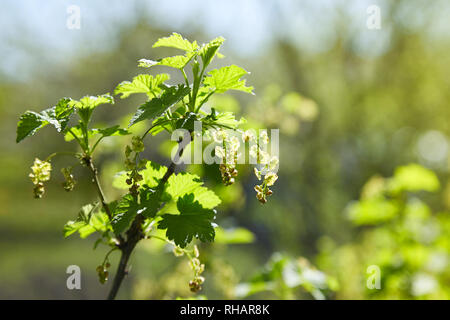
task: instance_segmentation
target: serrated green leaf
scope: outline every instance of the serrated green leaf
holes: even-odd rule
[[[161,206],[161,201],[164,190],[164,186],[160,186],[155,189],[152,189],[145,185],[140,191],[140,213],[147,218],[153,218],[156,214]]]
[[[192,44],[189,40],[183,38],[180,34],[176,33],[174,33],[168,37],[161,38],[157,40],[157,41],[153,46],[153,48],[160,47],[169,47],[178,49],[183,50],[188,52],[197,50],[198,46],[195,40]]]
[[[197,53],[193,52],[185,55],[178,55],[164,58],[157,61],[145,59],[140,59],[139,62],[138,66],[141,67],[149,68],[155,66],[165,66],[177,69],[183,69],[196,54]]]
[[[199,55],[201,56],[203,64],[207,67],[211,62],[215,55],[219,55],[218,50],[225,40],[223,37],[219,37],[214,39],[207,44],[204,45],[199,51]]]
[[[177,201],[179,198],[191,193],[194,197],[194,200],[199,202],[202,207],[209,209],[211,209],[219,205],[221,202],[220,198],[211,190],[203,186],[203,183],[199,177],[195,175],[188,173],[180,173],[171,175],[167,182],[167,186],[165,190],[166,196],[168,196],[170,200]]]
[[[103,104],[114,104],[114,99],[109,93],[97,96],[85,96],[78,101],[74,101],[73,104],[75,108],[82,109],[94,109],[100,105]]]
[[[218,93],[222,93],[231,90],[236,90],[245,92],[252,93],[253,87],[245,87],[246,81],[244,80],[240,80],[240,78],[248,73],[247,71],[235,65],[231,65],[217,69],[211,70],[205,78],[203,82],[205,86],[210,87],[214,91]]]
[[[163,91],[161,97],[153,99],[145,103],[140,106],[135,114],[130,121],[129,127],[137,123],[146,119],[152,119],[160,116],[169,108],[181,100],[185,96],[190,92],[190,88],[184,85],[180,84],[181,85],[169,87]]]
[[[164,214],[158,225],[158,229],[167,229],[166,234],[167,238],[174,241],[175,244],[183,248],[192,241],[194,237],[199,239],[204,242],[213,242],[215,235],[215,231],[212,222],[215,218],[215,214],[214,210],[203,208],[198,201],[194,201],[194,194],[188,194],[183,197],[179,198],[177,202],[177,207],[180,213],[179,215],[168,214]]]
[[[42,111],[38,113],[33,111],[27,111],[20,117],[17,128],[17,135],[16,142],[19,142],[25,138],[33,135],[39,130],[48,124],[52,124],[56,128],[59,133],[65,129],[73,111],[73,101],[69,98],[64,98],[59,100],[56,106]]]
[[[17,127],[17,136],[16,141],[17,143],[27,137],[35,134],[36,132],[47,124],[38,113],[32,111],[28,111],[21,115]]]
[[[77,220],[73,221],[69,221],[65,224],[63,232],[64,237],[67,237],[74,233],[78,231],[81,238],[85,238],[91,234],[95,232],[105,232],[110,228],[109,221],[108,217],[105,212],[101,211],[95,212],[96,206],[90,204],[83,206],[79,213]]]
[[[139,206],[135,198],[130,194],[128,194],[123,197],[119,201],[116,206],[113,213],[113,218],[111,224],[115,234],[119,234],[125,231],[130,225],[133,220],[137,214],[139,209]]]
[[[170,79],[170,76],[167,74],[159,74],[154,77],[151,75],[146,74],[142,74],[133,78],[132,82],[128,81],[124,81],[119,84],[116,88],[114,93],[117,95],[120,94],[122,99],[126,98],[130,95],[136,93],[145,93],[150,98],[155,97],[160,94],[161,90],[160,86],[166,81]]]
[[[114,104],[114,100],[112,96],[108,94],[105,94],[97,96],[86,96],[78,101],[74,101],[73,104],[77,111],[82,121],[87,125],[91,117],[93,110],[99,106],[99,105],[108,103],[110,104]]]

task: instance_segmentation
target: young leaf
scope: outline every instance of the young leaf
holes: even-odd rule
[[[235,65],[233,65],[211,70],[208,74],[209,76],[204,79],[204,85],[211,88],[214,92],[221,93],[231,90],[237,90],[249,93],[252,93],[253,87],[245,87],[245,80],[240,80],[240,78],[248,73],[247,71]]]
[[[167,229],[166,234],[167,238],[174,241],[176,245],[180,246],[182,249],[193,240],[194,236],[204,242],[213,242],[215,235],[215,231],[212,222],[215,217],[215,211],[213,210],[202,207],[198,201],[194,201],[194,194],[188,194],[183,197],[179,198],[177,202],[177,207],[180,213],[179,215],[168,214],[164,214],[158,225],[158,229]]]
[[[192,43],[186,39],[184,39],[181,35],[177,33],[174,33],[168,37],[161,38],[157,40],[157,41],[153,46],[153,48],[160,47],[169,47],[178,49],[183,50],[188,52],[197,50],[198,46],[196,42],[197,41],[192,42]]]
[[[199,55],[201,56],[202,60],[204,66],[208,66],[216,54],[218,54],[218,50],[225,40],[223,37],[219,37],[214,39],[207,44],[202,47],[199,51]]]
[[[78,231],[81,238],[85,238],[91,234],[95,232],[105,232],[110,228],[109,224],[109,220],[105,212],[101,211],[94,213],[96,207],[91,204],[83,206],[79,213],[77,220],[73,221],[68,221],[64,227],[63,232],[64,237],[67,237],[72,234]]]
[[[139,206],[135,199],[131,194],[127,194],[118,202],[115,208],[114,212],[114,216],[111,223],[115,234],[119,234],[125,231],[129,226],[137,214],[138,210],[139,210]]]
[[[161,201],[164,189],[164,186],[157,187],[156,189],[152,189],[145,185],[140,191],[140,203],[141,201],[140,208],[141,208],[140,213],[147,218],[154,218],[159,209],[161,205]]]
[[[196,202],[197,202],[203,207],[208,209],[212,209],[220,204],[221,202],[220,198],[211,190],[203,186],[203,183],[199,177],[195,175],[188,173],[180,173],[178,174],[174,174],[169,178],[165,192],[169,199],[166,200],[171,200],[176,201],[180,198],[188,194],[191,194]]]
[[[39,130],[43,127],[49,123],[42,119],[41,115],[32,111],[28,111],[21,115],[17,127],[17,136],[16,141],[17,143],[27,137],[35,134]]]
[[[191,52],[193,53],[188,53],[185,55],[178,55],[161,59],[157,61],[150,60],[146,59],[141,59],[140,58],[138,67],[142,67],[149,68],[155,66],[165,66],[177,69],[183,69],[196,54],[195,52]]]
[[[108,94],[104,94],[99,96],[86,96],[78,101],[74,101],[74,105],[83,123],[87,125],[94,109],[100,105],[107,103],[114,104],[114,100],[112,96]]]
[[[51,108],[44,110],[39,113],[32,111],[27,111],[20,117],[17,128],[17,135],[16,142],[19,142],[25,138],[33,135],[39,130],[48,124],[52,124],[56,128],[59,133],[65,129],[73,111],[73,101],[69,98],[64,98],[58,101],[57,105]]]
[[[116,88],[114,93],[117,95],[120,94],[122,99],[127,98],[130,94],[139,93],[145,93],[150,98],[155,97],[160,94],[161,90],[160,86],[166,81],[170,79],[170,76],[167,74],[159,74],[154,77],[151,75],[146,74],[142,74],[133,78],[132,82],[128,81],[124,81],[119,84]]]
[[[99,106],[99,105],[108,103],[110,104],[114,104],[114,98],[108,93],[109,94],[105,94],[97,96],[86,96],[82,98],[78,101],[74,101],[74,104],[75,108],[82,109],[94,109]]]
[[[181,100],[185,96],[190,92],[189,88],[182,84],[178,84],[180,85],[169,87],[163,91],[161,97],[153,99],[145,103],[140,106],[135,114],[130,121],[129,127],[137,123],[146,119],[150,119],[155,118],[160,116],[169,108]]]

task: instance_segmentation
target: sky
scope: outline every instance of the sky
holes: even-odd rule
[[[382,55],[389,47],[390,30],[389,21],[382,20],[382,30],[370,30],[365,26],[368,17],[367,8],[374,4],[380,7],[382,13],[387,10],[390,0],[230,0],[226,1],[210,0],[192,0],[188,1],[176,0],[133,0],[125,2],[120,0],[49,0],[45,1],[29,0],[3,0],[0,12],[0,73],[9,77],[25,76],[32,65],[41,62],[55,60],[68,60],[74,52],[81,53],[107,49],[115,44],[115,36],[121,26],[130,24],[138,16],[143,16],[156,26],[165,27],[182,34],[201,29],[210,39],[220,35],[228,39],[227,46],[243,56],[256,56],[261,53],[276,39],[286,39],[301,47],[305,52],[315,54],[329,49],[334,45],[336,37],[336,18],[345,15],[349,30],[353,30],[355,38],[351,40],[356,52],[368,58]],[[430,7],[425,0],[416,0],[413,8],[407,5],[398,18],[407,28],[423,28],[423,16]],[[437,7],[440,14],[433,25],[434,30],[448,35],[448,19],[450,12],[448,2],[435,0],[433,7]],[[68,29],[67,21],[72,13],[67,11],[72,4],[80,8],[80,29]],[[39,50],[45,52],[45,56],[36,55]]]

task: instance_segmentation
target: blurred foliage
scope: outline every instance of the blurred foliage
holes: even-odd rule
[[[202,255],[207,256],[204,295],[210,299],[234,297],[236,284],[250,282],[252,274],[268,261],[274,252],[285,252],[288,262],[302,255],[324,273],[338,280],[340,289],[326,298],[449,298],[448,215],[450,208],[450,163],[448,141],[450,134],[450,77],[450,42],[447,36],[429,33],[437,12],[445,12],[446,2],[389,1],[383,9],[383,28],[377,31],[351,29],[347,22],[353,19],[344,9],[348,4],[336,4],[335,17],[319,28],[330,27],[334,37],[322,51],[310,52],[285,34],[296,30],[279,30],[283,17],[271,9],[267,24],[273,31],[271,43],[257,54],[241,57],[239,52],[224,52],[223,65],[230,56],[252,73],[248,81],[255,87],[255,97],[220,96],[208,102],[211,107],[241,113],[252,127],[280,128],[280,162],[279,179],[270,203],[263,207],[253,200],[255,178],[247,167],[238,168],[242,177],[233,190],[221,187],[217,167],[190,165],[189,170],[208,178],[206,182],[224,201],[218,209],[218,221],[226,229],[246,228],[253,234],[253,243],[215,244],[214,258],[207,247],[201,247]],[[143,17],[134,23],[121,23],[113,44],[105,50],[86,50],[60,62],[43,60],[48,49],[32,46],[35,57],[30,63],[30,77],[20,81],[2,76],[0,80],[0,146],[2,150],[0,161],[0,275],[0,298],[103,298],[109,288],[98,286],[95,273],[98,253],[90,250],[93,243],[84,244],[78,240],[64,241],[60,229],[66,221],[74,218],[80,206],[93,200],[95,196],[84,172],[74,167],[73,174],[79,182],[75,187],[78,198],[71,197],[56,183],[49,183],[46,191],[47,203],[35,202],[27,175],[35,155],[44,157],[63,144],[63,140],[53,139],[45,127],[39,141],[24,141],[22,145],[15,145],[15,125],[20,114],[27,109],[39,109],[52,104],[60,97],[109,92],[123,79],[131,79],[136,73],[136,60],[141,57],[156,57],[151,45],[156,39],[173,31]],[[189,296],[185,284],[189,277],[189,267],[186,262],[161,249],[155,250],[149,242],[141,244],[132,259],[133,271],[129,285],[121,294],[121,298],[185,298]],[[109,176],[118,171],[122,157],[110,155],[110,151],[126,144],[127,136],[114,141],[105,138],[106,145],[100,149],[102,174]],[[112,120],[130,113],[144,100],[131,96],[127,101],[118,101],[114,109],[99,110],[98,120],[109,126]],[[65,268],[71,264],[79,264],[83,273],[82,291],[68,291],[65,286]],[[166,137],[157,137],[144,156],[158,162],[164,162],[170,146],[160,144]],[[369,265],[379,265],[381,269],[381,290],[369,290],[366,286]],[[370,49],[376,47],[380,40],[376,35],[388,37],[388,45],[380,54],[362,55],[357,44],[365,41]],[[19,41],[10,41],[20,53],[29,50],[33,37],[21,32]],[[207,40],[201,28],[189,34],[183,32],[188,38]],[[117,197],[123,192],[105,184],[106,193]],[[64,167],[75,165],[64,159],[55,159],[55,166]],[[55,171],[53,179],[64,181],[63,175]],[[294,294],[293,298],[311,298],[310,294]],[[167,278],[175,269],[179,277]],[[433,169],[433,175],[421,166]],[[171,73],[173,81],[181,80]],[[128,123],[128,117],[120,125]]]
[[[449,299],[450,263],[450,212],[435,212],[420,198],[423,192],[436,192],[439,188],[439,181],[433,172],[416,164],[411,164],[397,168],[393,177],[385,179],[379,176],[372,177],[363,188],[360,200],[349,205],[347,209],[350,221],[361,228],[355,240],[351,243],[339,246],[329,239],[322,239],[322,251],[318,258],[321,266],[339,278],[342,290],[338,292],[338,298],[414,299]],[[379,273],[380,284],[377,289],[370,285],[371,266],[376,266]],[[358,277],[348,270],[359,270]],[[365,277],[368,285],[364,286]]]

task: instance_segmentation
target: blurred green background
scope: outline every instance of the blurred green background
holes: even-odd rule
[[[62,238],[62,228],[67,220],[74,219],[81,206],[96,199],[86,171],[78,166],[74,172],[79,182],[72,194],[61,189],[62,175],[56,169],[43,200],[34,200],[28,173],[35,157],[43,158],[56,150],[74,150],[75,146],[54,135],[52,129],[46,127],[39,136],[15,144],[16,123],[20,114],[28,109],[39,110],[52,106],[60,97],[69,96],[75,99],[88,94],[95,95],[113,91],[117,84],[143,72],[136,67],[139,58],[157,59],[166,53],[150,48],[157,39],[176,31],[191,40],[204,42],[221,35],[227,39],[223,51],[227,58],[217,61],[216,65],[238,64],[250,72],[247,82],[255,87],[256,96],[233,95],[220,97],[211,102],[214,106],[239,112],[255,127],[280,128],[280,165],[279,178],[269,202],[263,206],[256,200],[253,189],[256,180],[248,168],[241,168],[240,183],[227,190],[218,183],[218,169],[199,166],[189,168],[205,177],[225,202],[218,208],[218,224],[229,230],[244,228],[251,232],[242,235],[224,232],[216,244],[201,246],[201,258],[206,264],[206,284],[201,294],[208,298],[279,298],[283,299],[450,298],[450,158],[449,154],[450,118],[450,2],[444,1],[405,0],[401,1],[293,1],[117,1],[3,1],[0,16],[0,298],[83,299],[105,298],[110,284],[100,285],[94,268],[103,260],[106,248],[92,249],[95,239]],[[142,242],[132,258],[132,270],[119,294],[119,298],[164,299],[193,297],[186,286],[190,276],[187,261],[173,256],[168,248]],[[97,161],[102,171],[102,182],[110,200],[120,194],[107,182],[121,166],[123,148],[129,136],[104,146]],[[113,125],[133,112],[141,101],[133,97],[102,109],[96,120]],[[168,165],[167,146],[161,143],[167,135],[147,141],[146,158]],[[67,290],[66,285],[66,268],[74,263],[82,269],[82,290]],[[367,8],[374,4],[381,8],[381,30],[367,29]],[[70,4],[81,8],[81,29],[68,29],[66,24]],[[366,284],[369,265],[380,266],[381,289],[370,289]],[[57,168],[72,164],[74,160],[56,157],[52,164]]]

